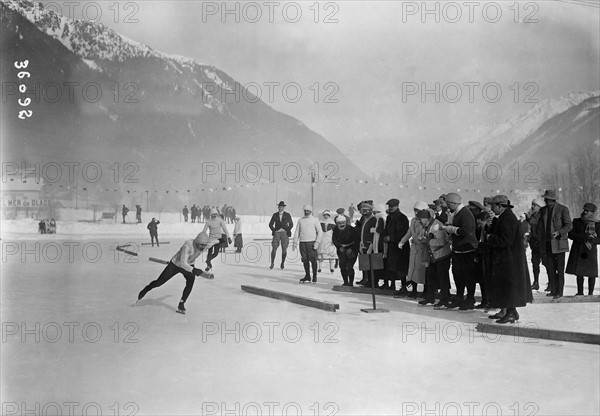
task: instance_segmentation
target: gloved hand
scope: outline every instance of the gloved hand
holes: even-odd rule
[[[199,276],[204,272],[200,269],[198,269],[194,267],[192,271],[192,272],[195,276]]]
[[[228,237],[228,243],[231,244],[232,244],[232,239]]]
[[[346,256],[349,257],[353,257],[354,255],[354,251],[353,253],[352,249],[348,248],[346,251]]]

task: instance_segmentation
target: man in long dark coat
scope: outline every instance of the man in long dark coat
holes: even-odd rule
[[[386,279],[390,279],[390,289],[395,290],[395,280],[401,280],[403,289],[406,285],[406,277],[408,272],[410,257],[410,246],[406,243],[401,250],[398,245],[404,235],[408,232],[409,226],[409,220],[399,209],[399,199],[390,199],[387,203],[389,210],[383,235],[384,242],[387,246]]]
[[[493,306],[506,309],[506,313],[495,322],[499,323],[513,323],[519,319],[516,307],[522,307],[533,300],[530,283],[526,271],[527,267],[524,243],[520,223],[512,211],[513,206],[505,195],[495,195],[492,201],[492,209],[497,218],[494,222],[485,243],[491,250],[491,274],[492,296],[490,300]]]

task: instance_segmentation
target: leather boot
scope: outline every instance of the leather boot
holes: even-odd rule
[[[496,323],[503,324],[508,323],[512,323],[516,322],[519,318],[515,308],[511,308],[507,309],[507,312],[503,317],[496,321]]]

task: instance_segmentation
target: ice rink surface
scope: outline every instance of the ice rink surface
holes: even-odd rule
[[[390,309],[390,314],[365,314],[359,309],[373,307],[369,295],[333,292],[331,287],[342,283],[337,269],[334,274],[324,269],[317,284],[297,284],[303,273],[297,253],[290,252],[285,270],[279,270],[280,251],[274,269],[269,271],[269,242],[248,239],[242,256],[230,252],[213,261],[215,280],[197,278],[184,315],[174,313],[186,280],[179,274],[136,304],[137,293],[158,276],[165,266],[148,261],[148,256],[168,260],[184,241],[182,237],[162,238],[171,243],[160,247],[138,246],[138,258],[114,250],[117,244],[126,243],[126,235],[83,239],[40,236],[38,249],[33,238],[9,247],[3,239],[2,282],[2,411],[4,415],[39,414],[183,415],[268,414],[336,415],[423,415],[427,414],[470,415],[600,415],[600,350],[599,346],[474,332],[475,323],[489,321],[481,311],[463,313],[420,307],[412,300],[378,297],[378,307]],[[598,303],[563,305],[534,304],[520,310],[520,325],[538,325],[532,317],[545,315],[545,309],[569,329],[579,315],[598,324]],[[341,309],[334,313],[241,292],[240,285],[251,285],[339,303]],[[146,242],[137,236],[130,241]]]

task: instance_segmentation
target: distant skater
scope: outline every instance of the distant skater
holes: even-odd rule
[[[157,221],[154,216],[149,224],[148,222],[147,229],[149,230],[151,239],[152,247],[154,246],[154,240],[156,240],[156,245],[159,246],[158,235],[158,224],[160,224],[160,221]]]
[[[192,290],[196,276],[201,276],[208,279],[213,279],[215,275],[203,271],[194,267],[194,262],[201,254],[208,244],[209,239],[207,234],[202,231],[195,239],[186,241],[175,255],[171,259],[158,278],[147,285],[138,295],[138,301],[142,299],[151,290],[161,286],[177,274],[181,273],[187,281],[177,310],[177,313],[186,314],[185,303]]]
[[[209,272],[212,268],[212,260],[218,256],[219,250],[223,241],[232,243],[225,221],[220,217],[217,209],[213,208],[210,212],[210,219],[206,221],[203,231],[203,233],[209,231],[208,251],[206,261],[207,266],[205,271]]]

